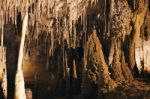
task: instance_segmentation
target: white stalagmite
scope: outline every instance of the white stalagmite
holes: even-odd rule
[[[150,43],[150,38],[148,41],[144,41],[143,44],[144,48],[143,46],[143,56],[144,60],[143,58],[144,62],[144,71],[145,71],[149,73],[150,73],[150,60],[149,62],[150,58],[150,45],[149,47]]]
[[[73,60],[73,78],[76,79],[77,79],[77,73],[75,60]]]
[[[18,59],[17,70],[15,80],[15,94],[14,98],[17,99],[26,99],[25,89],[25,85],[23,73],[22,67],[23,59],[23,54],[24,50],[23,52],[24,48],[25,36],[27,28],[28,22],[28,15],[26,12],[26,14],[23,21],[22,33],[21,42],[20,46]]]
[[[1,64],[2,67],[0,68],[3,68],[2,77],[2,85],[1,85],[3,90],[4,98],[5,99],[7,99],[7,77],[6,64],[6,60],[5,59],[6,57],[5,54],[6,56],[5,52],[5,48],[3,47],[4,43],[3,45],[4,31],[4,18],[2,13],[2,18],[1,23],[2,21],[1,26],[2,24],[1,29],[2,29],[1,40],[1,51],[2,55],[1,53],[2,57],[1,55],[2,59]]]
[[[114,51],[115,53],[114,48],[114,38],[111,43],[111,45],[109,53],[108,62],[109,60],[108,65],[110,66],[112,63],[113,61]]]
[[[145,73],[146,72],[150,73],[150,66],[149,68],[150,64],[150,60],[149,62],[150,58],[150,55],[149,57],[150,51],[150,46],[149,48],[150,42],[150,40],[146,41],[145,39],[144,41],[137,44],[136,42],[135,47],[135,60],[137,67],[139,71],[139,73],[141,73],[143,68]],[[142,62],[143,60],[143,64]],[[143,67],[144,65],[144,69]]]
[[[7,99],[7,71],[6,71],[6,68],[3,69],[2,89],[3,88],[4,99]],[[4,64],[3,64],[4,65]],[[5,67],[6,67],[6,66]]]
[[[140,42],[139,44],[135,44],[135,59],[137,67],[139,71],[140,74],[142,71],[142,66],[141,62],[143,59],[142,55],[143,53],[142,46]]]

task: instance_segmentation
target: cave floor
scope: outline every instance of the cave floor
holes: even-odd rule
[[[45,60],[38,61],[34,60],[31,59],[30,62],[27,60],[24,61],[25,67],[24,65],[25,80],[26,84],[26,88],[30,88],[32,91],[33,95],[33,99],[69,99],[64,96],[66,95],[59,95],[52,93],[50,84],[49,79],[48,81],[49,72],[47,71],[45,65],[47,64],[43,64]],[[150,99],[150,78],[136,78],[135,80],[131,81],[126,81],[118,82],[117,81],[118,85],[115,90],[109,93],[105,94],[99,95],[100,99]],[[75,96],[74,95],[73,99],[83,99],[81,94],[79,94]],[[35,70],[40,70],[39,74],[37,74],[37,78],[35,81]],[[2,90],[0,89],[0,99],[4,99],[1,97],[2,93]],[[89,99],[92,99],[90,96]],[[34,57],[33,59],[35,59]],[[31,68],[32,66],[32,70]]]
[[[30,88],[32,90],[33,94],[33,99],[67,99],[64,94],[62,95],[59,94],[59,95],[56,94],[54,95],[51,90],[53,90],[49,84],[51,83],[49,79],[49,73],[46,69],[46,64],[43,64],[45,60],[38,61],[34,60],[31,59],[30,62],[27,60],[25,60],[24,72],[25,74],[26,88]],[[118,85],[115,90],[109,93],[105,94],[99,95],[100,99],[150,99],[150,79],[148,78],[136,78],[135,80],[131,81],[124,81],[118,82],[117,81]],[[81,94],[79,94],[75,96],[74,95],[73,99],[83,99]],[[34,74],[35,76],[35,71],[32,70],[39,70],[39,73],[37,73],[37,78],[35,82]],[[91,97],[88,99],[92,99]],[[30,68],[32,67],[33,69]],[[60,93],[59,91],[58,93]]]
[[[117,88],[113,91],[109,93],[105,94],[99,95],[99,98],[97,99],[150,99],[150,83],[146,83],[141,81],[141,78],[139,82],[139,80],[136,80],[129,82],[128,81],[118,82],[118,84]],[[65,95],[56,95],[55,93],[55,95],[51,92],[49,87],[48,84],[44,83],[39,83],[37,84],[28,84],[27,87],[31,89],[33,93],[33,97],[35,97],[32,99],[70,99],[70,98],[65,97]],[[83,99],[81,94],[79,94],[71,98],[72,99]],[[89,98],[86,99],[92,99],[90,96]],[[96,98],[92,98],[94,99]]]

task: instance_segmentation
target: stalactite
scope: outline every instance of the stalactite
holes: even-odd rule
[[[49,70],[49,59],[50,55],[49,54],[49,50],[47,51],[46,62],[46,69]],[[48,47],[47,47],[48,49],[50,48]],[[48,45],[47,44],[47,46],[48,46]]]
[[[51,50],[50,53],[51,51],[51,56],[53,56],[54,44],[54,30],[52,28],[51,35]]]
[[[74,29],[73,27],[74,33],[73,37],[74,41],[73,39],[74,43],[73,41],[73,47],[76,48],[76,41],[77,39],[76,34],[77,36],[76,29],[76,20],[73,25]]]
[[[3,37],[4,33],[4,13],[2,11],[1,18],[1,31],[2,29],[1,36],[1,44],[2,48],[4,43],[3,42],[4,35]]]
[[[106,9],[107,2],[108,1],[104,0],[104,14],[103,12],[105,26],[104,27],[104,35],[107,31],[107,14],[106,16],[107,12],[106,11],[107,7]]]
[[[38,48],[38,38],[39,30],[38,21],[36,24],[36,34],[35,35],[36,45]]]
[[[47,10],[47,16],[49,19],[50,12],[49,14],[50,10],[49,12],[50,9],[49,4],[50,6],[49,0],[47,0],[47,5],[48,3]]]
[[[5,22],[8,23],[8,12],[6,12],[5,17]]]
[[[12,24],[14,22],[13,13],[13,8],[11,8],[11,18]]]
[[[113,10],[114,2],[114,0],[110,0],[110,4],[109,15],[109,31],[110,33],[110,29],[113,16],[113,12],[114,8]]]
[[[86,34],[87,28],[87,19],[86,8],[84,6],[83,18],[83,30]]]
[[[68,38],[72,38],[72,22],[73,21],[69,20],[69,35],[70,37]],[[70,47],[72,43],[72,39],[69,40],[71,40],[70,45]]]
[[[83,17],[86,20],[86,9],[88,6],[88,2],[90,1],[84,1],[80,0],[72,2],[71,0],[65,2],[63,1],[59,2],[61,1],[45,0],[41,1],[31,0],[25,0],[27,1],[21,0],[6,0],[6,12],[8,12],[7,16],[12,19],[12,22],[16,24],[16,20],[17,12],[21,11],[22,21],[26,11],[30,6],[31,10],[31,16],[35,16],[36,17],[32,17],[33,22],[32,24],[33,26],[34,22],[37,23],[41,24],[43,15],[45,15],[45,13],[47,13],[46,16],[48,18],[50,18],[51,12],[50,10],[52,10],[52,16],[57,19],[61,16],[58,16],[60,11],[61,11],[65,4],[68,5],[64,8],[66,8],[66,12],[68,7],[69,9],[67,13],[70,15],[69,18],[69,25],[70,23],[68,30],[69,28],[69,34],[74,40],[73,42],[75,43],[75,38],[74,38],[76,34],[71,32],[75,32],[72,30],[75,30],[74,27],[75,24],[71,24],[74,22],[72,21],[77,21],[81,16],[84,28],[84,32],[86,32],[87,24],[85,20],[84,22]],[[89,2],[92,4],[91,6],[96,3],[97,3],[97,0],[94,0],[92,1]],[[71,12],[77,12],[77,15],[72,18],[73,17],[70,17],[73,13]],[[85,3],[85,5],[83,5],[83,8],[80,12],[80,5],[82,5],[82,3]],[[57,32],[60,32],[60,27],[61,26],[57,27]],[[58,19],[60,20],[62,18],[64,17],[62,17]],[[61,33],[58,35],[61,36]],[[33,6],[34,8],[31,7]],[[58,21],[57,23],[59,23]],[[35,11],[32,11],[33,10]]]
[[[9,10],[8,14],[9,12],[8,18],[8,22],[11,22],[11,10],[9,6]]]
[[[63,77],[67,77],[66,76],[65,63],[65,45],[64,38],[62,38],[63,42],[62,40],[62,61],[63,73]]]
[[[42,3],[41,1],[40,8],[41,6],[40,10],[41,14],[40,12],[41,17],[43,13],[43,4],[44,0],[43,1]]]
[[[17,12],[16,5],[17,7],[16,3],[17,5],[16,0],[13,1],[15,2],[14,9],[14,17],[15,21],[14,19],[14,24],[17,24]]]
[[[36,21],[39,21],[40,15],[40,0],[38,0],[37,2],[36,9],[36,13],[35,11],[36,17]]]

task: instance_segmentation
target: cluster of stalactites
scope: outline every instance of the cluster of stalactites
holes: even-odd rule
[[[0,12],[4,12],[5,19],[7,22],[10,18],[15,24],[17,13],[17,12],[21,12],[22,18],[29,9],[31,10],[29,12],[32,14],[34,14],[34,20],[41,21],[41,18],[44,16],[46,18],[56,17],[54,18],[62,17],[64,17],[60,15],[66,14],[68,15],[70,20],[72,21],[74,20],[78,20],[78,18],[82,15],[85,8],[89,5],[98,2],[97,0],[0,0],[1,3],[0,4],[1,11]]]
[[[3,10],[0,10],[0,25],[4,19],[4,23],[6,23],[10,22],[14,24],[17,24],[17,15],[20,11],[21,15],[21,19],[23,19],[23,18],[28,11],[29,15],[29,26],[35,27],[33,32],[35,32],[33,37],[29,37],[32,38],[33,38],[37,40],[39,39],[38,36],[43,30],[45,28],[47,34],[50,35],[48,39],[49,39],[51,43],[50,44],[50,53],[54,48],[55,43],[58,44],[62,43],[62,41],[66,40],[68,44],[72,47],[75,47],[76,45],[77,39],[76,23],[77,23],[79,18],[81,18],[81,23],[83,26],[83,32],[86,32],[87,30],[87,7],[92,5],[95,6],[95,4],[99,1],[97,0],[0,0],[0,8]],[[3,19],[2,18],[3,15]],[[61,41],[60,39],[61,37]]]

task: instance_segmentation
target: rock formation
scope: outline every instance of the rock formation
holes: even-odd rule
[[[1,36],[0,59],[0,82],[2,86],[4,97],[10,99],[13,97],[15,99],[26,99],[25,86],[29,87],[33,93],[33,98],[40,99],[55,98],[55,96],[61,96],[69,99],[79,97],[85,99],[89,99],[90,96],[94,99],[103,97],[106,99],[116,95],[125,98],[141,98],[137,96],[144,95],[148,97],[148,93],[144,94],[144,91],[149,90],[149,87],[143,83],[140,83],[134,80],[144,80],[150,72],[150,61],[149,63],[150,55],[149,47],[150,21],[150,0],[0,0],[0,30]],[[141,95],[137,95],[137,89]],[[6,58],[6,62],[2,60]]]
[[[23,67],[22,66],[24,54],[23,52],[24,48],[25,36],[27,30],[28,20],[28,14],[26,14],[23,21],[22,29],[22,33],[20,47],[19,51],[18,62],[16,74],[15,81],[15,94],[14,98],[17,99],[26,99],[25,88],[24,80],[23,71]]]

